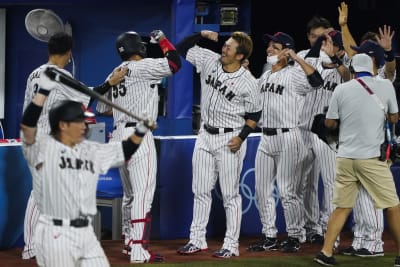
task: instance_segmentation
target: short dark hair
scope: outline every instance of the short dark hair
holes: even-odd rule
[[[327,29],[331,27],[332,27],[331,24],[328,19],[325,18],[317,15],[315,15],[309,20],[306,26],[307,33],[309,34],[313,29],[321,27]]]
[[[53,35],[48,42],[48,51],[50,55],[63,55],[72,49],[72,37],[68,34],[64,32],[60,32]]]

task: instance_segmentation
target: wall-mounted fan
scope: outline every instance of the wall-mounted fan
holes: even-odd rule
[[[48,42],[52,35],[58,32],[66,32],[72,35],[72,29],[69,23],[64,24],[60,17],[51,10],[47,9],[34,9],[27,14],[25,18],[25,25],[26,29],[31,36],[39,41]]]
[[[68,22],[64,24],[60,17],[51,10],[47,9],[34,9],[27,14],[25,18],[25,25],[26,29],[31,36],[36,39],[43,42],[48,42],[52,35],[59,32],[65,32],[72,36],[72,27]],[[71,54],[72,68],[72,75],[75,76],[75,65],[73,56]]]

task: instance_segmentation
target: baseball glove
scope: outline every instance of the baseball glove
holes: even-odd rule
[[[318,137],[329,145],[334,143],[338,143],[339,135],[339,127],[333,130],[326,127],[325,124],[326,115],[324,114],[316,114],[313,121],[312,125],[311,130],[313,133],[317,134]]]

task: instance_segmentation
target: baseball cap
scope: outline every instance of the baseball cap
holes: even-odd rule
[[[343,42],[342,37],[341,31],[333,30],[328,33],[328,34],[332,39],[334,45],[338,46],[340,50],[344,50]]]
[[[360,53],[353,56],[351,60],[350,65],[354,71],[354,72],[358,73],[359,72],[367,72],[372,74],[374,73],[373,69],[373,65],[372,58],[368,55],[364,53]]]
[[[277,43],[278,43],[282,44],[284,48],[288,48],[293,49],[295,48],[295,44],[293,38],[289,35],[285,33],[281,32],[277,32],[273,35],[268,34],[264,34],[263,39],[264,42],[268,44],[271,40]]]
[[[371,40],[364,40],[366,41],[362,42],[360,46],[352,46],[350,47],[358,53],[364,53],[375,58],[376,64],[378,68],[384,64],[384,51],[382,47],[377,43]]]
[[[57,102],[55,106],[50,109],[49,115],[49,119],[51,130],[52,132],[56,132],[60,121],[71,122],[78,122],[85,121],[85,119],[94,117],[95,115],[94,113],[87,111],[85,107],[82,103],[70,100],[65,100],[63,101]]]

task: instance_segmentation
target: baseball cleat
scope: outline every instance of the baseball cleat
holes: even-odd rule
[[[323,245],[324,241],[324,237],[322,235],[318,234],[315,234],[310,237],[309,237],[307,241],[312,244],[316,244]]]
[[[200,248],[191,243],[187,243],[186,245],[182,247],[177,250],[177,253],[183,255],[188,255],[196,253],[207,250],[207,248],[203,249]]]
[[[365,248],[361,248],[357,250],[356,250],[354,254],[355,256],[362,257],[375,257],[384,256],[384,252],[382,251],[377,251],[379,252],[373,251],[369,251],[369,250]]]
[[[277,238],[263,237],[263,238],[255,243],[251,244],[247,249],[247,251],[253,252],[268,251],[274,251],[279,250],[280,247]]]
[[[131,255],[131,247],[127,245],[125,245],[122,251],[123,254],[126,255]]]
[[[300,243],[298,238],[290,237],[288,237],[287,240],[283,241],[281,244],[281,251],[286,252],[297,252],[300,248]]]
[[[218,250],[213,253],[213,257],[222,258],[230,258],[235,256],[239,256],[238,255],[234,253],[227,249],[221,248],[223,249]]]

